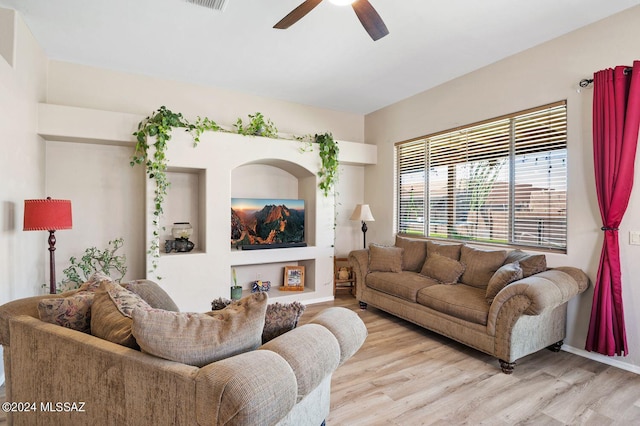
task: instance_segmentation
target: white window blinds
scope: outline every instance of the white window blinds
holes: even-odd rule
[[[550,248],[562,250],[566,248],[566,104],[562,102],[513,115],[403,143],[396,144],[396,161],[397,229],[399,233],[443,238]]]

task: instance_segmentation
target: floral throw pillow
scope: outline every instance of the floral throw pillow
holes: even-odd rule
[[[86,333],[90,333],[91,313],[91,307],[96,293],[92,291],[81,291],[69,297],[59,298],[44,299],[39,302],[37,307],[40,319],[43,321]]]

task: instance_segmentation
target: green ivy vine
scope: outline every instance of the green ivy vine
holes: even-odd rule
[[[319,154],[321,161],[321,167],[318,175],[320,178],[319,187],[323,192],[324,196],[328,197],[335,188],[338,177],[338,168],[339,164],[338,160],[339,148],[331,133],[323,133],[325,134],[315,135],[315,140],[319,147]]]
[[[225,131],[214,121],[206,117],[197,117],[196,122],[192,123],[185,119],[181,113],[175,113],[162,106],[139,123],[137,131],[132,134],[136,137],[136,144],[134,153],[131,158],[130,166],[144,165],[148,178],[155,180],[153,218],[153,239],[147,252],[153,256],[152,265],[152,271],[157,269],[160,250],[159,244],[160,230],[160,218],[163,213],[163,204],[170,184],[166,175],[168,160],[166,155],[167,143],[171,138],[171,133],[174,128],[183,128],[192,135],[194,147],[199,143],[200,137],[204,131]],[[309,148],[315,141],[318,145],[321,167],[318,175],[320,179],[319,186],[325,197],[329,196],[334,189],[338,178],[338,158],[339,148],[331,133],[326,133],[313,136],[308,135],[301,137],[294,136],[294,140],[307,143]],[[262,113],[249,114],[249,121],[246,125],[239,117],[234,125],[237,134],[278,138],[278,130],[271,120],[264,117]],[[149,137],[155,137],[155,142],[149,145]],[[301,152],[309,149],[302,148]]]

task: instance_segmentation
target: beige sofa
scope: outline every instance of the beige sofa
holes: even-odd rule
[[[208,425],[321,425],[329,413],[331,376],[334,370],[352,356],[362,344],[367,334],[365,326],[356,313],[347,309],[335,307],[324,310],[306,324],[285,333],[254,350],[211,363],[201,368],[163,359],[74,330],[39,320],[37,306],[39,301],[50,296],[39,296],[13,301],[0,307],[0,342],[3,346],[7,403],[14,403],[13,412],[7,412],[9,425]]]
[[[349,255],[349,262],[356,274],[356,296],[364,310],[370,305],[498,358],[503,372],[509,374],[514,370],[516,360],[546,347],[558,351],[565,336],[567,301],[587,288],[589,279],[581,270],[571,267],[547,269],[545,255],[531,255],[521,251],[484,250],[461,244],[450,245],[427,240],[408,239],[397,237],[395,247],[382,247],[371,245],[369,249],[352,251]]]

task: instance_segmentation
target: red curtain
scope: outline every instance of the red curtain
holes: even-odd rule
[[[587,339],[585,348],[608,356],[628,354],[624,320],[621,273],[618,234],[618,227],[627,208],[633,184],[636,149],[640,124],[640,61],[636,61],[628,73],[628,67],[621,66],[594,73],[593,124],[593,142],[596,189],[603,225],[604,239],[597,277],[594,290],[593,302]]]

